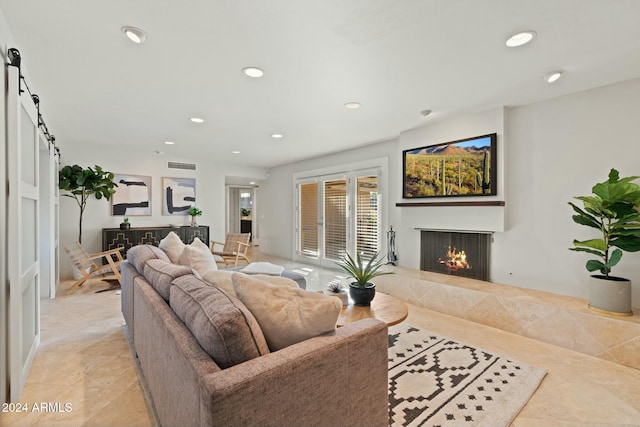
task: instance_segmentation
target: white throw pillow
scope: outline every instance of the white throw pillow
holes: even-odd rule
[[[166,237],[161,240],[158,246],[161,249],[166,253],[172,263],[177,264],[179,263],[180,256],[182,255],[185,245],[177,235],[175,232],[171,231]]]
[[[234,273],[232,277],[234,288],[238,297],[247,307],[259,323],[271,351],[275,351],[316,336],[334,331],[342,306],[340,299],[288,286],[273,285],[266,282],[244,274]]]
[[[249,264],[245,267],[238,271],[243,273],[250,274],[262,274],[273,275],[280,276],[284,270],[283,266],[276,265],[269,262],[254,262]]]
[[[217,265],[213,256],[208,246],[201,241],[197,236],[190,245],[185,245],[184,249],[179,258],[179,262],[178,263],[189,267],[196,271],[203,278],[207,271],[213,270],[217,270]]]

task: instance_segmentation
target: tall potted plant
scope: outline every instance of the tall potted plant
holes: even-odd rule
[[[115,192],[115,188],[117,184],[113,182],[114,174],[110,172],[104,171],[101,167],[96,165],[94,170],[90,166],[85,169],[78,165],[70,166],[68,165],[59,170],[59,189],[69,192],[62,195],[74,199],[80,208],[78,242],[82,244],[82,219],[86,208],[87,202],[92,195],[99,200],[104,197],[107,201]]]
[[[384,264],[383,257],[379,257],[379,252],[367,261],[363,258],[361,253],[357,253],[355,260],[348,252],[345,255],[337,264],[340,268],[348,274],[351,281],[349,285],[349,293],[356,306],[369,306],[375,295],[375,284],[370,282],[372,278],[383,275],[393,274],[393,272],[380,271]]]
[[[640,177],[636,176],[620,178],[617,169],[611,169],[608,180],[593,186],[591,196],[574,197],[582,201],[584,208],[580,208],[573,203],[569,202],[575,213],[573,217],[574,222],[598,230],[598,238],[580,241],[575,239],[570,250],[589,253],[599,258],[587,261],[586,268],[589,272],[598,271],[602,274],[591,275],[589,286],[589,307],[616,314],[629,315],[633,314],[631,304],[631,281],[625,278],[615,277],[610,274],[613,267],[619,263],[624,251],[631,252],[640,251],[640,186],[632,182]]]

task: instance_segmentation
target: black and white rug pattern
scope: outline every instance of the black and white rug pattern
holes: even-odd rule
[[[389,406],[390,426],[456,426],[491,427],[508,426],[536,390],[547,371],[507,359],[419,328],[402,323],[389,328]]]

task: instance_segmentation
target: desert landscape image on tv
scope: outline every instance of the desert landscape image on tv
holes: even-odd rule
[[[404,186],[403,190],[404,198],[415,198],[461,196],[479,196],[495,194],[495,146],[496,138],[494,134],[474,138],[424,147],[404,151]]]

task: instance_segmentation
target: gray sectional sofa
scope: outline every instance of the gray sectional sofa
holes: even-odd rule
[[[164,426],[388,426],[387,361],[387,328],[385,324],[373,319],[362,320],[326,334],[314,337],[273,352],[259,338],[259,326],[241,303],[220,288],[204,282],[192,274],[189,268],[172,263],[158,247],[142,245],[130,249],[122,266],[122,310],[137,356],[160,422]]]

